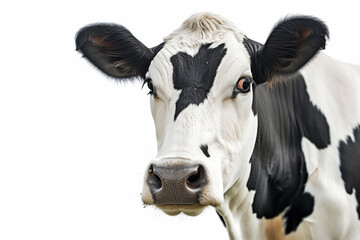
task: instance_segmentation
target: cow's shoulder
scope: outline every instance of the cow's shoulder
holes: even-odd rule
[[[327,161],[327,164],[335,164],[340,172],[343,186],[348,194],[354,194],[359,207],[360,201],[360,179],[359,175],[360,165],[360,86],[360,66],[345,63],[330,57],[322,53],[317,55],[313,62],[301,72],[305,77],[311,102],[325,114],[330,127],[330,133],[332,141],[332,146],[338,150],[338,156],[333,163],[323,158],[321,161]],[[356,208],[359,219],[360,219],[360,207]]]

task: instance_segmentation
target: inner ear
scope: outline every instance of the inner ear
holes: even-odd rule
[[[303,28],[299,28],[298,31],[299,36],[299,40],[302,41],[306,40],[312,33],[313,32],[309,29]]]
[[[92,42],[97,45],[103,47],[109,48],[114,47],[114,45],[108,42],[104,41],[104,36],[102,35],[95,35],[97,36],[93,36],[91,39]]]

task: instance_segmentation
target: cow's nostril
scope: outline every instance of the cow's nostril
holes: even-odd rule
[[[191,189],[197,189],[201,188],[204,184],[205,183],[204,168],[200,165],[195,173],[194,173],[187,178],[186,182],[186,186]]]
[[[161,189],[162,185],[162,182],[159,176],[155,173],[153,169],[153,165],[151,165],[148,171],[149,172],[148,179],[148,183],[151,187],[152,189],[157,190]]]

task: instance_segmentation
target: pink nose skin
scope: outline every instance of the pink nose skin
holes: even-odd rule
[[[149,169],[148,173],[147,182],[155,204],[178,205],[189,205],[200,204],[200,198],[203,189],[208,183],[204,167],[198,164],[194,165],[159,166],[152,164]]]

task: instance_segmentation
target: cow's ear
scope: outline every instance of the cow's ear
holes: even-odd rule
[[[326,40],[329,36],[328,28],[322,21],[316,18],[307,16],[294,16],[286,18],[278,23],[273,29],[264,45],[256,54],[253,58],[252,67],[254,78],[259,83],[267,81],[271,81],[274,75],[292,74],[297,71],[302,67],[321,49],[325,49]]]
[[[120,79],[135,77],[140,77],[144,78],[154,54],[152,50],[148,48],[135,37],[125,27],[114,24],[93,24],[80,29],[76,36],[76,50],[82,53],[89,61],[106,74],[112,77]]]

